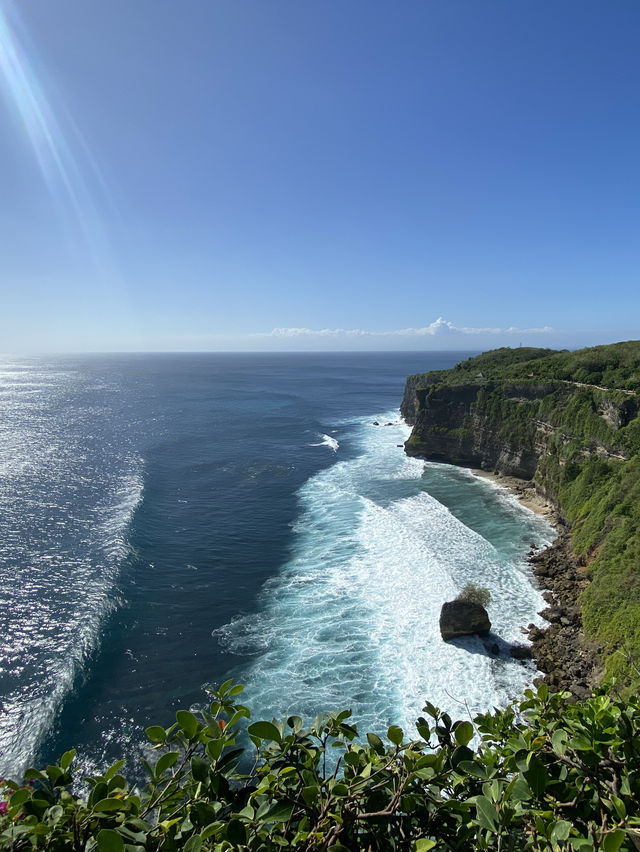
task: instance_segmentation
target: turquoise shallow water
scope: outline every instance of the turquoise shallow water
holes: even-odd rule
[[[147,723],[169,721],[176,708],[202,702],[204,684],[234,676],[247,684],[247,700],[258,716],[279,716],[293,709],[307,715],[348,705],[363,728],[381,730],[393,721],[409,728],[425,697],[455,712],[465,703],[474,711],[502,703],[517,695],[535,674],[532,665],[489,657],[478,639],[459,646],[442,644],[437,627],[440,605],[471,579],[489,587],[494,598],[489,611],[497,633],[508,642],[521,639],[519,626],[535,620],[542,603],[524,560],[528,549],[551,541],[553,530],[503,492],[464,470],[406,458],[400,446],[409,433],[397,411],[407,373],[449,366],[462,356],[454,354],[276,355],[123,356],[5,362],[0,368],[0,627],[4,639],[0,655],[0,775],[16,772],[32,759],[45,760],[76,744],[87,768],[126,754],[134,768]]]

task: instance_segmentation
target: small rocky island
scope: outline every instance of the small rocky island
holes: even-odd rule
[[[491,629],[491,623],[486,609],[480,604],[469,601],[458,600],[443,603],[439,624],[443,640],[447,641],[461,636],[474,635],[487,635]]]
[[[486,608],[491,600],[489,590],[469,582],[455,600],[444,603],[441,610],[439,625],[442,638],[446,642],[462,636],[475,635],[487,636],[491,629],[491,623]]]

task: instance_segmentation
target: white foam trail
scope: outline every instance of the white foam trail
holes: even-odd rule
[[[248,685],[248,696],[257,715],[281,717],[294,710],[308,715],[349,706],[364,730],[383,730],[392,722],[403,724],[410,734],[426,698],[455,714],[485,710],[517,696],[536,674],[533,665],[489,657],[481,639],[465,639],[465,647],[442,643],[438,624],[441,605],[473,580],[489,588],[493,597],[489,611],[496,633],[507,642],[521,641],[520,625],[541,620],[535,613],[544,605],[522,553],[516,558],[505,556],[420,487],[426,462],[408,458],[399,446],[409,434],[409,428],[397,422],[390,427],[372,427],[369,419],[360,421],[355,432],[363,453],[353,460],[340,462],[311,478],[299,492],[300,514],[295,527],[294,555],[278,577],[266,585],[262,613],[238,619],[217,634],[229,650],[256,655],[253,665],[239,675]],[[525,537],[539,542],[551,530],[532,515],[520,514],[513,518],[514,530],[527,527]],[[494,499],[501,499],[494,489],[487,489]]]
[[[321,440],[317,443],[309,444],[313,447],[325,446],[333,450],[334,454],[339,448],[339,444],[338,440],[329,435],[323,434],[318,434],[318,436]]]

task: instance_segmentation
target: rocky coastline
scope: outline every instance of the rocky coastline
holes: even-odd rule
[[[545,631],[524,624],[524,632],[534,643],[534,657],[549,684],[582,695],[600,680],[614,678],[625,689],[640,690],[640,584],[638,580],[638,555],[640,542],[640,340],[578,350],[496,349],[462,361],[450,369],[409,376],[400,409],[413,431],[404,446],[407,455],[493,473],[535,511],[543,509],[558,529],[558,541],[544,554],[532,554],[532,568],[549,604],[543,612],[551,626]]]
[[[549,622],[549,627],[543,629],[531,624],[525,629],[532,644],[533,657],[543,676],[540,680],[544,680],[553,690],[567,690],[578,698],[586,698],[602,676],[601,650],[597,643],[588,640],[583,630],[579,599],[581,593],[589,582],[582,571],[584,567],[571,548],[571,532],[568,526],[562,523],[558,527],[558,538],[550,547],[530,557],[533,572],[544,591],[543,596],[549,605],[539,614]]]
[[[597,643],[588,641],[583,630],[578,597],[589,582],[584,573],[584,565],[571,548],[571,529],[552,502],[537,490],[533,482],[515,477],[475,470],[475,474],[507,489],[527,508],[545,516],[557,531],[557,538],[551,546],[541,551],[530,550],[528,560],[548,606],[539,613],[549,624],[543,628],[530,624],[521,628],[531,643],[532,656],[542,675],[535,682],[546,682],[552,690],[567,690],[578,698],[588,697],[602,675],[600,649]]]

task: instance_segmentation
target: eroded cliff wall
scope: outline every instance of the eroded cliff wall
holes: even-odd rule
[[[461,378],[454,373],[440,373],[435,381],[431,375],[409,377],[401,407],[402,415],[414,428],[405,448],[409,455],[466,466],[481,468],[534,481],[554,499],[558,498],[554,475],[550,475],[550,460],[562,467],[577,457],[583,459],[591,455],[597,458],[629,460],[633,449],[624,430],[638,416],[639,398],[623,391],[588,386],[568,381],[537,381],[532,377],[519,382],[499,381],[477,377],[470,381],[451,381]]]
[[[533,481],[535,487],[555,503],[561,517],[570,525],[571,547],[582,584],[579,600],[587,634],[603,646],[609,674],[640,685],[640,344],[639,340],[570,353],[545,350],[496,350],[468,360],[450,370],[408,377],[400,412],[414,428],[404,448],[409,455],[502,473]]]

